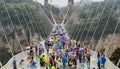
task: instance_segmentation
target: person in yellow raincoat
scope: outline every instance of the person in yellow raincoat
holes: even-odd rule
[[[60,69],[62,65],[61,60],[61,58],[59,56],[56,61],[57,63],[57,69]]]
[[[41,61],[42,61],[43,55],[42,54],[39,56],[40,60]]]
[[[68,66],[70,66],[71,67],[73,63],[71,58],[69,58],[68,62]]]
[[[43,55],[42,62],[43,66],[45,66],[45,63],[46,59],[45,55]]]
[[[48,69],[49,65],[50,61],[49,63],[49,59],[46,55],[45,59],[45,63],[46,69]]]
[[[68,51],[68,47],[69,48],[67,43],[65,50]]]
[[[43,55],[41,55],[39,56],[40,60],[40,65],[43,66],[44,66],[44,61],[45,61],[44,57],[46,56]]]
[[[56,37],[54,40],[55,43],[58,43],[58,39]]]

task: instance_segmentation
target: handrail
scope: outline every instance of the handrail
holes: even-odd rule
[[[2,65],[4,66],[0,68],[1,69],[9,69],[7,68],[12,69],[13,65],[12,66],[13,58],[16,57],[17,65],[18,66],[20,61],[26,57],[27,57],[27,51],[22,51],[24,52],[21,52],[12,57],[5,65]],[[23,55],[24,54],[26,55]]]
[[[118,67],[114,64],[106,57],[106,60],[105,69],[120,69],[119,67]],[[97,62],[97,55],[96,57],[97,53],[96,51],[91,51],[91,53],[94,53],[92,57],[95,58],[96,58],[96,64]]]
[[[118,67],[120,63],[120,59],[119,58],[117,65]]]

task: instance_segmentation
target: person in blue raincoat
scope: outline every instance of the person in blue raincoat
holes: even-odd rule
[[[63,47],[62,41],[60,39],[58,45],[60,49]]]
[[[67,56],[66,58],[65,53],[62,57],[62,61],[64,68],[66,66],[67,60]]]
[[[98,69],[101,69],[101,58],[98,58]]]
[[[14,56],[13,61],[13,69],[17,69],[16,58]]]
[[[103,68],[104,67],[106,60],[106,58],[104,54],[102,58],[101,57],[102,63]]]
[[[55,51],[57,49],[57,45],[54,41],[53,47],[52,47]]]

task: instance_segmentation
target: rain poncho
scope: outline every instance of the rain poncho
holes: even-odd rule
[[[66,50],[67,52],[69,48],[67,44],[65,50],[66,48]]]
[[[104,65],[106,61],[106,57],[104,55],[101,59],[102,61],[103,66]]]
[[[56,49],[57,48],[57,44],[53,44],[53,49]]]
[[[61,49],[63,46],[63,45],[61,41],[59,41],[58,45]]]
[[[62,63],[65,64],[67,63],[67,58],[64,54],[64,56],[62,56]]]
[[[69,60],[68,63],[69,66],[72,66],[73,63],[72,60]]]
[[[39,45],[39,51],[44,51],[44,47],[41,45]]]
[[[55,61],[60,62],[60,58],[56,58],[58,59]]]
[[[45,57],[45,65],[48,66],[49,64],[49,58],[47,57]]]
[[[79,51],[78,53],[79,61],[80,63],[82,59],[82,52]]]
[[[101,58],[98,58],[98,66],[101,67]]]
[[[13,63],[13,64],[14,69],[17,65],[16,64],[16,60],[14,56]]]

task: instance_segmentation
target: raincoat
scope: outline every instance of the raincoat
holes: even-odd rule
[[[65,64],[67,63],[67,58],[64,54],[64,56],[62,56],[62,63]]]
[[[106,57],[104,56],[101,58],[102,62],[103,67],[104,66],[106,61]]]

